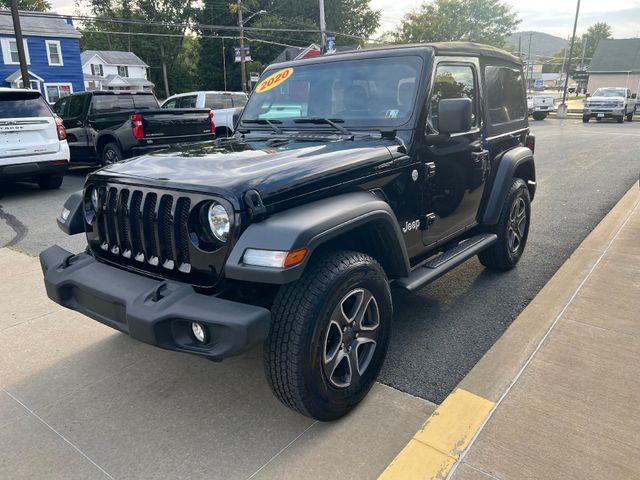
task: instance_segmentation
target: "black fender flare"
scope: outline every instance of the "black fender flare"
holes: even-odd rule
[[[532,198],[535,191],[535,167],[533,153],[529,148],[523,147],[516,147],[504,153],[499,161],[485,209],[482,221],[484,225],[495,225],[498,221],[503,203],[518,169],[520,167],[526,164],[529,166],[532,177],[524,180],[528,182]]]
[[[101,160],[102,149],[105,145],[109,143],[116,143],[124,155],[123,147],[121,142],[117,134],[110,130],[98,133],[95,139],[95,146],[96,154],[99,160]],[[97,147],[103,142],[102,148]]]
[[[403,237],[395,214],[387,203],[370,192],[362,191],[347,193],[316,201],[275,214],[262,221],[250,225],[242,234],[228,257],[225,267],[225,278],[259,283],[280,284],[290,283],[300,278],[309,260],[317,248],[340,235],[369,224],[373,224],[382,231],[391,248],[386,248],[385,252],[393,271],[394,276],[407,276],[410,271],[410,264]],[[309,252],[301,264],[285,269],[280,269],[247,265],[241,261],[247,248],[283,251],[291,251],[307,247]]]
[[[85,232],[83,197],[83,191],[81,190],[71,194],[65,202],[60,214],[56,219],[59,228],[68,235],[73,235]],[[61,216],[65,210],[69,211],[65,219]]]

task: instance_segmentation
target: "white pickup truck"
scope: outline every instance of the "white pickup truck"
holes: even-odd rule
[[[629,88],[619,88],[608,87],[597,89],[592,96],[588,96],[584,104],[583,117],[583,122],[588,123],[591,117],[599,121],[608,118],[612,118],[616,119],[618,123],[623,123],[625,119],[631,123],[636,110],[636,94],[631,92]]]
[[[247,102],[248,98],[247,94],[241,92],[197,91],[174,95],[168,98],[162,103],[161,108],[208,108],[212,110],[214,115],[215,131],[216,137],[223,137],[230,136],[234,130],[235,123]]]
[[[550,112],[554,111],[555,105],[555,97],[548,95],[536,95],[527,99],[529,113],[533,118],[535,120],[542,120],[546,118]]]

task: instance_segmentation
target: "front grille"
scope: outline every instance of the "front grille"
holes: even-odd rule
[[[168,270],[177,270],[186,274],[191,270],[188,225],[188,219],[192,202],[189,197],[171,193],[159,193],[108,185],[99,187],[99,201],[96,230],[99,247],[105,253],[130,259],[140,263]]]

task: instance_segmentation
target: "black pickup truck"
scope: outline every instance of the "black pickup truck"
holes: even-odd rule
[[[189,143],[213,140],[215,128],[210,109],[161,109],[155,96],[149,92],[109,91],[96,91],[76,94],[61,99],[52,107],[56,114],[64,120],[72,161],[96,161],[102,165],[108,165],[136,155],[181,143]]]
[[[90,173],[83,190],[69,197],[57,222],[67,234],[86,234],[88,250],[77,255],[54,245],[40,254],[47,293],[55,301],[151,345],[219,360],[263,343],[266,374],[275,395],[291,409],[321,420],[337,419],[355,406],[369,391],[383,364],[392,328],[392,288],[414,292],[476,255],[489,270],[505,271],[515,267],[526,248],[536,181],[533,153],[536,139],[529,133],[524,78],[520,58],[495,48],[469,43],[442,43],[363,50],[268,66],[251,96],[233,137],[143,156]]]

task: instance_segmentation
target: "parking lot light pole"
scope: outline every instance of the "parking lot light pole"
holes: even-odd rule
[[[13,24],[15,35],[22,79],[23,84],[23,88],[30,88],[30,84],[23,39],[20,22],[17,0],[11,0],[11,9]]]
[[[580,0],[578,0],[577,3],[576,13],[574,22],[573,31],[566,71],[562,102],[558,109],[557,116],[560,118],[566,118],[568,107],[567,109],[566,100],[568,85],[569,73],[571,69],[571,65],[576,33],[578,19],[580,6]]]

